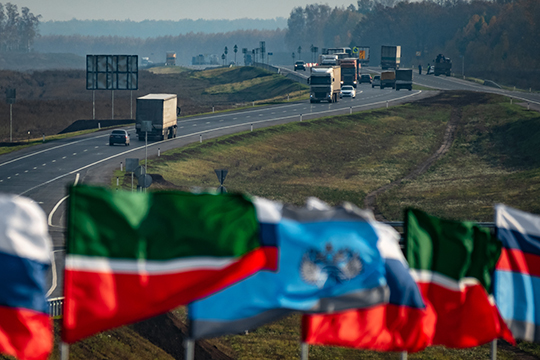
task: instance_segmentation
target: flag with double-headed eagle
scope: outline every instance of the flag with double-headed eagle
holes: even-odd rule
[[[350,204],[331,208],[313,199],[307,206],[299,208],[263,199],[254,199],[262,239],[278,244],[278,271],[262,271],[228,288],[189,305],[190,333],[193,338],[208,338],[249,330],[278,319],[295,311],[306,313],[316,313],[331,312],[368,307],[387,302],[389,298],[389,291],[385,276],[385,265],[377,246],[381,233],[377,231],[373,215]]]

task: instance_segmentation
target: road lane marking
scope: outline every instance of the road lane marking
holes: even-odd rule
[[[43,164],[42,165],[42,166],[46,166],[46,163],[45,163]]]
[[[62,159],[66,159],[66,156],[65,156],[63,157],[62,158]]]
[[[57,161],[56,160],[52,160],[53,163]]]
[[[16,173],[15,176],[18,176],[19,174],[20,173]]]
[[[206,124],[210,124],[212,122],[206,122]]]
[[[51,211],[48,217],[48,225],[52,227],[54,226],[52,223],[52,219],[54,214],[63,201],[65,201],[69,196],[68,194],[61,199],[56,204]],[[80,175],[78,172],[76,175],[76,177],[73,185],[77,185],[78,181],[79,181]]]
[[[74,156],[78,154],[76,153],[71,154]]]
[[[25,170],[25,173],[28,173],[28,170]]]

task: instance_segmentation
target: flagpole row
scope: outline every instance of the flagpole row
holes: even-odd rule
[[[60,360],[68,360],[69,356],[69,344],[65,343],[66,342],[61,342],[60,345]]]
[[[407,353],[408,355],[407,351],[404,351],[400,353],[400,360],[407,360]]]
[[[194,360],[195,358],[194,353],[195,343],[194,339],[186,339],[184,344],[185,350],[185,360]]]
[[[301,342],[301,352],[300,359],[303,360],[308,360],[309,350],[309,344],[305,343],[306,342]]]
[[[490,355],[490,359],[492,360],[496,360],[497,356],[497,339],[495,339],[491,342]]]

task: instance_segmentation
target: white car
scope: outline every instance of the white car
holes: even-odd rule
[[[355,98],[356,96],[356,92],[353,86],[349,85],[344,85],[346,86],[342,86],[340,94],[340,98],[346,97],[350,97]]]

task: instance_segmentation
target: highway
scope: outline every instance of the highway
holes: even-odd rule
[[[133,127],[127,127],[131,140],[131,146],[108,146],[109,129],[91,134],[45,143],[8,154],[0,155],[0,192],[27,196],[39,204],[48,215],[49,227],[53,243],[54,265],[48,280],[50,285],[49,298],[61,297],[63,293],[61,277],[63,271],[66,187],[73,182],[110,185],[113,171],[125,163],[126,158],[138,158],[144,161],[145,155],[144,141],[138,141]],[[369,84],[358,85],[356,99],[345,98],[334,104],[324,103],[309,104],[309,101],[296,102],[260,107],[254,107],[236,111],[204,115],[182,119],[178,123],[178,138],[161,141],[151,141],[148,145],[148,157],[157,156],[158,148],[161,152],[199,141],[234,133],[296,121],[306,120],[326,116],[344,114],[399,104],[433,95],[428,91],[395,91],[391,89],[372,89]],[[517,92],[509,92],[483,86],[453,78],[415,75],[415,83],[435,89],[484,91],[495,92],[517,97],[540,104],[540,94]]]

